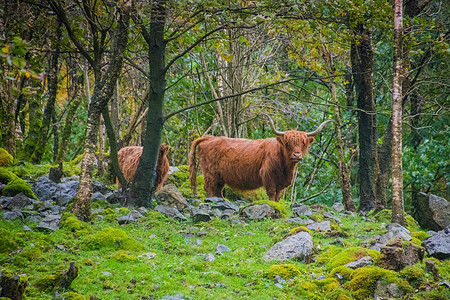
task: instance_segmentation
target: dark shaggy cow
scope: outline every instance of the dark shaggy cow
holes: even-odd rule
[[[136,146],[129,146],[123,148],[119,150],[118,155],[119,166],[122,171],[125,178],[129,183],[133,180],[139,161],[141,155],[144,147]],[[159,190],[166,180],[168,176],[169,168],[169,164],[167,156],[168,151],[169,147],[163,143],[160,147],[156,171],[156,177],[154,185],[155,190]],[[121,186],[117,178],[116,180],[118,190]]]
[[[192,144],[189,156],[189,172],[191,184],[194,194],[196,193],[196,151],[205,179],[204,188],[208,197],[223,197],[222,191],[225,184],[232,188],[244,191],[264,187],[270,200],[278,202],[284,189],[289,186],[292,182],[297,164],[308,152],[309,145],[314,142],[314,138],[330,120],[322,123],[315,131],[306,133],[302,131],[290,130],[282,133],[276,130],[270,117],[265,115],[269,118],[271,129],[278,137],[256,140],[209,136],[196,139]]]

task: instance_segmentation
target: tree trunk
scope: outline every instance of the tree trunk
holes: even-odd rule
[[[165,87],[166,82],[165,77],[166,72],[165,61],[166,42],[164,39],[164,25],[167,17],[166,0],[157,0],[153,6],[150,19],[149,31],[141,24],[141,28],[149,47],[148,52],[150,74],[150,89],[147,102],[149,106],[149,111],[146,117],[146,127],[143,145],[143,151],[132,183],[130,192],[127,196],[127,205],[143,206],[153,208],[152,197],[154,189],[154,184],[156,177],[156,169],[164,121],[163,110]]]
[[[394,0],[394,64],[393,77],[393,101],[392,130],[393,134],[392,147],[392,161],[393,165],[392,172],[392,222],[397,224],[406,225],[406,222],[404,213],[403,190],[402,148],[402,80],[403,76],[402,65],[402,47],[403,21],[402,0]]]
[[[377,128],[376,109],[373,94],[373,81],[372,77],[373,65],[372,38],[372,32],[365,27],[364,24],[359,23],[355,29],[355,33],[357,40],[352,43],[351,50],[351,55],[352,69],[356,92],[358,111],[358,125],[360,152],[359,160],[360,200],[359,211],[369,211],[375,207],[375,183],[378,171],[377,154]]]
[[[49,62],[48,85],[48,98],[43,117],[42,122],[40,133],[40,138],[34,152],[33,159],[32,159],[34,163],[38,164],[41,162],[49,136],[48,134],[50,130],[51,121],[54,113],[57,94],[58,86],[58,78],[59,56],[60,56],[58,51],[55,51],[49,55]],[[56,30],[56,34],[54,42],[52,44],[52,49],[58,49],[61,36],[61,24],[57,23]]]
[[[79,186],[73,210],[74,214],[81,220],[86,221],[90,220],[90,209],[91,205],[90,201],[92,177],[93,165],[95,158],[95,149],[99,125],[100,115],[108,103],[109,99],[113,96],[115,86],[121,70],[125,50],[127,45],[129,28],[130,10],[128,6],[125,6],[121,14],[114,32],[111,48],[112,51],[109,65],[101,81],[96,78],[93,96],[88,112],[88,117],[85,136],[83,158]]]
[[[102,176],[104,171],[103,165],[104,159],[104,147],[105,149],[104,142],[104,135],[105,133],[103,121],[103,117],[101,116],[100,115],[99,135],[99,145],[98,150],[99,154],[98,155],[97,170],[97,174],[98,176]]]
[[[105,107],[102,113],[105,123],[106,130],[109,142],[110,142],[110,156],[112,168],[114,174],[118,179],[120,183],[124,190],[126,190],[128,183],[123,174],[120,168],[118,160],[118,147],[117,143],[116,136],[112,122],[107,107]]]

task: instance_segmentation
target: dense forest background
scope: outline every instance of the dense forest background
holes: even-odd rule
[[[1,146],[14,156],[15,162],[52,165],[54,179],[63,176],[65,162],[83,158],[78,199],[88,199],[90,182],[95,175],[112,184],[119,174],[114,162],[117,150],[127,145],[141,145],[145,147],[140,167],[143,175],[141,182],[134,182],[131,189],[136,197],[149,197],[160,142],[170,145],[169,160],[171,166],[185,165],[192,140],[206,134],[240,138],[259,139],[273,136],[262,113],[271,115],[280,130],[312,130],[325,120],[332,119],[336,125],[327,127],[316,139],[307,158],[300,162],[294,183],[284,196],[284,200],[330,204],[347,199],[362,211],[391,206],[392,132],[394,54],[393,1],[374,0],[300,1],[85,1],[6,1],[1,2],[0,37],[0,90]],[[432,193],[449,199],[449,55],[449,2],[434,0],[403,2],[403,26],[400,57],[403,68],[401,74],[403,193],[406,211],[412,212],[418,192]],[[75,211],[79,217],[91,207],[75,206]]]

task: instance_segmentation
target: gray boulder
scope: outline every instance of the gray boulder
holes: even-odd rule
[[[308,205],[298,205],[300,206],[292,207],[293,212],[292,217],[295,218],[301,216],[307,216],[312,215],[312,212]]]
[[[159,205],[155,207],[154,210],[159,212],[166,216],[167,217],[185,221],[187,218],[182,214],[174,207],[165,206],[161,205]]]
[[[354,261],[353,261],[344,265],[344,267],[347,267],[351,269],[355,269],[364,267],[372,263],[373,261],[371,257],[370,256],[366,256]]]
[[[302,231],[289,237],[284,240],[277,243],[269,249],[269,250],[264,256],[264,258],[268,259],[281,261],[286,260],[293,260],[305,262],[308,262],[312,254],[313,248],[313,241],[311,236],[308,232]]]
[[[26,195],[25,195],[21,192],[10,199],[4,207],[10,210],[21,209],[33,203],[32,202]]]
[[[402,299],[405,295],[405,293],[400,289],[398,285],[394,283],[389,283],[386,279],[382,279],[377,281],[376,287],[374,293],[374,299],[380,300],[397,299]]]
[[[115,219],[118,221],[119,225],[129,224],[134,222],[135,220],[133,216],[129,215],[127,216],[120,216]]]
[[[340,212],[344,211],[345,209],[344,205],[341,203],[334,203],[332,207],[335,211]]]
[[[330,212],[326,212],[324,215],[325,218],[332,219],[336,221],[337,223],[341,223],[343,221],[338,217],[334,215],[334,214]]]
[[[191,216],[194,223],[195,222],[207,222],[213,219],[207,210],[205,210],[194,207],[192,210]]]
[[[216,248],[216,254],[220,254],[220,255],[224,253],[224,252],[228,252],[232,250],[228,247],[222,244],[219,244]]]
[[[428,237],[423,241],[422,246],[424,246],[428,254],[439,259],[445,259],[450,258],[450,225],[444,229],[445,230],[440,231],[432,236]]]
[[[264,204],[260,205],[251,205],[244,208],[241,213],[241,216],[249,220],[261,220],[265,218],[271,218],[275,219],[281,217],[281,214],[277,211],[267,204]]]
[[[239,209],[240,208],[236,205],[230,202],[226,201],[223,200],[223,201],[218,202],[213,205],[212,208],[214,209],[218,209],[222,211],[229,209],[234,211],[238,211]]]
[[[182,195],[174,184],[168,184],[163,187],[155,196],[156,201],[159,205],[172,207],[176,207],[180,211],[187,207],[187,205],[188,205],[186,200]]]
[[[3,218],[3,219],[11,221],[19,218],[23,218],[24,217],[21,211],[19,210],[15,210],[13,211],[4,213]]]
[[[98,192],[93,193],[91,197],[91,201],[94,202],[105,200],[106,200],[105,194],[104,196],[101,192],[96,191]]]
[[[295,223],[299,224],[308,225],[315,223],[312,219],[304,219],[300,218],[296,217],[298,218],[292,218],[287,220],[286,222],[291,223]]]
[[[331,222],[329,221],[321,221],[323,222],[318,222],[311,224],[310,224],[306,226],[309,230],[322,231],[331,231]]]
[[[409,235],[410,231],[406,228],[396,223],[391,223],[387,225],[388,232],[380,237],[379,242],[382,244],[386,244],[390,241],[399,238],[403,240],[409,241],[413,238]]]
[[[421,192],[419,195],[416,208],[416,214],[415,216],[418,222],[421,227],[437,231],[443,230],[445,227],[450,226],[450,202],[443,198],[430,194],[426,194]]]
[[[43,231],[48,231],[46,230],[54,231],[58,229],[59,229],[59,224],[61,219],[61,215],[49,215],[43,219],[36,227],[38,230]]]

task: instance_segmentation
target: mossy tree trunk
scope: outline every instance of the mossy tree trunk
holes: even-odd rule
[[[358,23],[354,29],[356,39],[351,44],[351,57],[352,69],[356,93],[358,112],[358,126],[360,153],[359,158],[359,188],[360,200],[359,211],[369,211],[375,207],[376,199],[375,186],[376,178],[378,173],[377,150],[377,125],[376,110],[373,92],[373,77],[372,79],[373,67],[372,32],[362,23]]]
[[[144,38],[148,45],[149,71],[150,89],[147,100],[149,112],[146,117],[146,128],[143,146],[143,152],[132,183],[130,192],[127,196],[127,204],[132,205],[149,207],[153,207],[152,202],[153,187],[156,177],[156,169],[164,121],[163,110],[163,103],[165,91],[165,83],[166,69],[165,60],[166,42],[164,38],[164,26],[167,15],[166,0],[157,0],[152,7],[149,30],[140,21],[138,23]]]
[[[108,44],[105,43],[105,31],[100,32],[100,29],[92,18],[87,18],[93,38],[94,51],[92,58],[79,40],[72,28],[64,9],[58,1],[49,0],[49,3],[65,26],[72,41],[80,52],[87,60],[94,71],[94,75],[95,79],[93,96],[89,105],[85,135],[84,148],[80,179],[79,187],[75,200],[73,211],[78,218],[84,221],[90,220],[90,215],[91,201],[90,203],[92,177],[99,126],[100,117],[109,100],[113,95],[116,83],[121,71],[124,54],[127,47],[131,6],[131,2],[114,3],[110,5],[116,5],[117,13],[118,19],[109,21],[116,23],[116,27],[110,30],[111,40],[108,61],[108,66],[102,75],[102,70],[103,58]],[[87,14],[95,14],[95,8],[84,4],[83,8]]]

